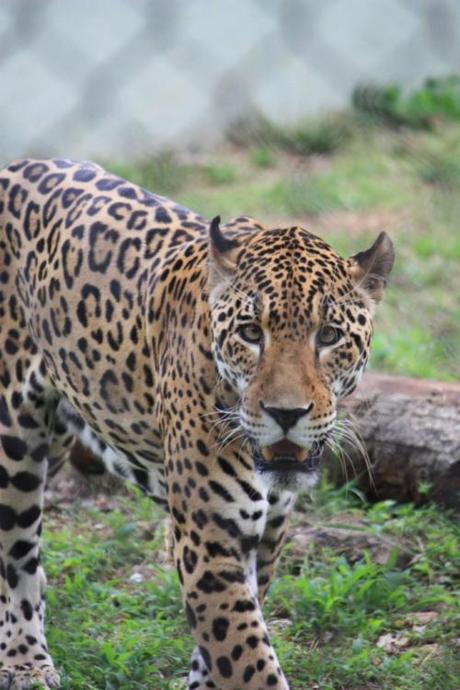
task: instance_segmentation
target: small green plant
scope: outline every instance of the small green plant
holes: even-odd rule
[[[229,164],[216,164],[218,163],[206,166],[205,171],[206,176],[210,184],[218,186],[227,185],[236,181],[237,175],[235,168]]]
[[[300,155],[323,154],[330,154],[338,151],[349,138],[352,131],[344,118],[329,116],[323,116],[323,117],[305,122],[292,130],[287,132],[284,144],[284,148]]]
[[[259,149],[277,149],[300,155],[323,154],[330,154],[337,151],[349,138],[352,132],[350,119],[345,115],[325,115],[320,118],[307,120],[294,126],[282,127],[260,115],[253,115],[235,122],[226,134],[229,140],[240,146],[255,146]]]
[[[270,168],[274,167],[276,162],[276,158],[275,154],[273,150],[267,146],[259,146],[261,147],[253,148],[250,152],[250,162],[255,166],[261,168]]]
[[[227,130],[227,139],[232,143],[238,146],[247,147],[253,146],[262,147],[277,147],[283,144],[285,136],[283,128],[261,114],[256,112],[252,112],[245,116],[240,117],[230,124]]]
[[[352,94],[352,104],[356,111],[368,117],[372,123],[382,125],[393,126],[410,125],[416,127],[425,126],[425,122],[418,118],[411,120],[405,112],[402,102],[401,90],[397,85],[393,84],[382,86],[369,84],[365,85],[358,85],[354,90]]]
[[[304,618],[311,630],[317,634],[324,630],[337,629],[351,633],[376,634],[383,628],[386,613],[404,608],[408,603],[408,576],[400,571],[375,565],[365,553],[362,562],[351,565],[342,557],[336,558],[335,562],[325,564],[321,567],[316,566],[308,567],[300,577],[284,578],[272,590],[272,603],[291,609],[292,605],[300,618]],[[290,602],[285,599],[286,593]]]
[[[382,86],[370,84],[356,87],[352,95],[352,104],[357,111],[371,118],[375,123],[398,127],[403,126],[415,128],[430,128],[435,122],[437,118],[460,120],[460,76],[454,75],[441,78],[427,78],[422,87],[407,95],[395,84]]]
[[[133,165],[109,165],[110,169],[117,174],[147,189],[157,193],[166,195],[178,193],[184,186],[188,178],[191,171],[190,166],[183,165],[177,159],[176,155],[171,151],[166,150],[160,152],[153,156],[144,160],[140,161]]]
[[[410,111],[426,118],[444,117],[448,119],[456,120],[460,119],[460,76],[456,75],[439,78],[428,78],[422,87],[414,92],[408,99],[408,107]]]
[[[419,175],[423,181],[437,186],[446,190],[457,189],[460,185],[460,163],[457,158],[446,155],[439,154],[437,155],[432,155],[419,163]]]

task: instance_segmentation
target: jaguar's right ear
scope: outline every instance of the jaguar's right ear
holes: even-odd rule
[[[226,284],[231,278],[236,268],[237,257],[240,247],[239,242],[233,238],[227,238],[220,228],[220,216],[216,216],[211,222],[209,230],[209,278],[211,290],[219,285]]]
[[[368,249],[349,258],[350,273],[354,282],[370,297],[374,305],[381,301],[388,276],[392,270],[395,258],[395,253],[393,244],[390,238],[385,232],[381,232],[372,246]]]

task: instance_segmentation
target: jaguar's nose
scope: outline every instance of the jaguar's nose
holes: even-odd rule
[[[260,406],[261,404],[262,409],[274,419],[282,429],[285,434],[295,425],[300,418],[308,414],[313,407],[313,401],[306,408],[279,408],[267,406],[261,401]]]

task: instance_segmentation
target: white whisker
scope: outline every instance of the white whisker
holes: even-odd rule
[[[372,488],[375,488],[375,484],[372,466],[366,446],[358,428],[357,421],[352,415],[348,417],[337,421],[335,429],[339,433],[339,438],[336,442],[338,448],[352,466],[355,478],[357,475],[353,460],[353,456],[346,449],[347,445],[351,450],[356,449],[363,458]]]

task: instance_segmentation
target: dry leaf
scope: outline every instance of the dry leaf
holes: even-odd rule
[[[408,637],[398,634],[387,633],[379,637],[376,644],[378,648],[379,647],[389,654],[396,654],[408,645],[409,641]]]

